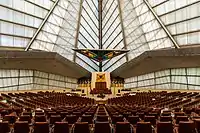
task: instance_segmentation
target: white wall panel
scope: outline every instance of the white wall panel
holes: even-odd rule
[[[163,89],[163,90],[167,89],[171,89],[170,86],[170,84],[163,84],[159,85],[156,85],[155,88],[158,89]]]
[[[0,91],[4,91],[21,90],[25,90],[44,89],[50,89],[48,88],[60,89],[58,88],[67,89],[76,88],[77,83],[77,79],[72,78],[68,77],[60,76],[62,75],[51,74],[43,72],[30,70],[16,70],[0,69]]]
[[[139,88],[164,89],[181,89],[200,90],[200,68],[181,68],[179,69],[170,69],[147,74],[129,78],[125,79],[125,88]],[[154,76],[155,74],[155,78]]]

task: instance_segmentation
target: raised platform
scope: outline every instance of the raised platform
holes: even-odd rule
[[[96,99],[96,104],[107,104],[108,103],[108,99]]]

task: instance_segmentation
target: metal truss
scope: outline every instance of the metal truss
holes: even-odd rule
[[[180,48],[180,47],[176,41],[166,27],[162,22],[156,13],[151,6],[147,0],[144,0],[144,2],[147,6],[156,19],[163,29],[167,35],[174,45],[175,48]]]
[[[28,51],[30,48],[32,44],[36,38],[43,27],[47,21],[53,11],[60,0],[56,0],[54,4],[50,10],[49,11],[45,18],[38,29],[35,33],[33,37],[32,37],[30,42],[28,44],[25,49],[25,51]]]

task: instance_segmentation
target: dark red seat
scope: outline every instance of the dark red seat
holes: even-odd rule
[[[200,119],[200,116],[192,116],[193,121],[195,119]]]
[[[129,122],[134,125],[136,124],[138,124],[136,123],[140,121],[139,116],[129,116],[128,119]]]
[[[156,119],[158,119],[158,113],[156,112],[151,112],[147,115],[151,116],[155,116]]]
[[[111,133],[111,128],[109,124],[109,122],[96,122],[95,125],[94,129],[94,133]]]
[[[34,126],[34,133],[49,133],[49,126],[47,122],[36,122]]]
[[[10,129],[8,121],[3,121],[5,122],[0,122],[0,133],[6,133],[10,132]]]
[[[78,120],[79,116],[80,118],[82,114],[80,113],[82,112],[73,112],[73,116],[74,114],[77,118]]]
[[[31,119],[32,117],[32,113],[30,112],[23,112],[22,115],[24,116],[28,116],[26,115],[30,116]]]
[[[74,133],[90,133],[90,130],[88,122],[76,122],[75,125],[74,129]]]
[[[112,124],[116,124],[116,122],[124,122],[123,116],[121,115],[116,115],[112,116]]]
[[[96,121],[103,122],[107,122],[108,120],[108,116],[106,115],[97,115],[97,117]]]
[[[173,126],[172,122],[158,122],[157,125],[157,133],[173,133]]]
[[[187,121],[188,122],[184,121],[180,121],[179,124],[178,132],[181,133],[195,133],[195,127],[194,122],[189,121],[191,122]]]
[[[174,116],[176,120],[177,116],[185,116],[185,113],[183,112],[174,112]]]
[[[171,116],[171,112],[164,112],[160,115],[163,116]]]
[[[181,110],[181,108],[179,107],[177,107],[173,109],[175,112],[180,112]]]
[[[56,116],[58,114],[55,112],[47,112],[47,118],[50,118],[52,116]]]
[[[69,113],[68,112],[61,112],[60,114],[62,119],[63,119],[67,116],[65,115],[69,115]]]
[[[9,114],[8,110],[2,110],[0,113],[3,118],[5,115],[9,115]]]
[[[176,124],[179,124],[180,121],[189,121],[187,116],[177,116],[176,119]]]
[[[51,115],[50,118],[50,124],[54,124],[56,122],[61,122],[61,120],[62,120],[60,115]]]
[[[106,115],[106,112],[102,111],[104,112],[98,112],[97,115]]]
[[[136,133],[152,133],[152,129],[151,124],[150,122],[138,122],[137,125],[136,129]]]
[[[30,115],[23,115],[19,117],[19,121],[28,121],[28,123],[31,123],[31,119]]]
[[[145,113],[143,112],[139,112],[136,114],[140,117],[139,118],[143,120],[145,115]]]
[[[160,121],[163,122],[168,122],[168,121],[172,122],[172,117],[170,116],[160,116]]]
[[[124,112],[123,115],[125,118],[129,118],[127,117],[131,115],[131,112]]]
[[[35,116],[35,122],[46,122],[46,117],[43,115],[39,115]]]
[[[68,124],[75,124],[73,123],[77,122],[77,117],[74,115],[67,115],[66,118],[66,122],[67,120]]]
[[[129,122],[118,122],[117,121],[116,126],[115,132],[116,131],[115,133],[131,133],[131,126]]]
[[[197,131],[197,133],[200,133],[200,119],[194,119],[195,127]]]
[[[54,133],[69,133],[69,127],[67,122],[55,122]]]
[[[17,116],[9,115],[5,115],[3,121],[7,121],[12,124],[15,123],[17,118],[15,117]]]
[[[188,115],[190,115],[192,112],[192,108],[183,108],[183,111]]]
[[[35,116],[37,116],[40,115],[38,116],[45,115],[45,113],[43,112],[35,112]]]
[[[17,121],[16,123],[15,121],[14,128],[14,133],[29,133],[30,130],[29,129],[28,121]]]
[[[85,115],[91,115],[93,118],[95,113],[91,112],[85,112]]]
[[[92,124],[93,122],[93,117],[90,115],[83,115],[81,119],[81,122],[88,122],[88,124]]]
[[[153,125],[156,125],[156,120],[155,116],[145,116],[144,119],[145,122],[149,122]]]

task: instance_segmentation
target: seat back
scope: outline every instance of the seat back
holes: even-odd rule
[[[83,115],[81,119],[81,122],[88,122],[88,124],[92,124],[93,122],[93,117],[90,115]]]
[[[73,112],[73,116],[74,114],[77,118],[78,120],[79,116],[80,118],[82,114],[80,113],[82,112]]]
[[[74,129],[74,133],[90,133],[90,131],[89,127],[88,122],[76,122],[75,125]]]
[[[177,117],[178,116],[184,116],[186,114],[183,112],[174,112],[175,120]]]
[[[56,122],[61,122],[61,120],[62,120],[60,115],[51,115],[50,118],[50,124],[54,124]]]
[[[55,112],[47,112],[47,118],[50,118],[52,115],[55,116],[58,114]]]
[[[145,115],[145,113],[143,112],[139,112],[136,114],[140,117],[139,118],[143,120]]]
[[[97,115],[97,117],[96,121],[103,122],[109,121],[108,120],[108,116],[106,115]]]
[[[43,115],[39,115],[35,116],[35,122],[46,122],[46,117]]]
[[[1,133],[5,133],[10,132],[9,124],[8,121],[3,121],[5,122],[0,122],[0,131]]]
[[[110,122],[96,122],[95,124],[94,133],[111,133],[111,129],[109,123]],[[102,127],[103,127],[103,128],[102,129]]]
[[[173,126],[172,122],[158,122],[157,125],[157,133],[173,133]]]
[[[151,116],[155,116],[156,119],[158,119],[158,113],[156,112],[151,112],[147,115]]]
[[[4,118],[4,116],[9,114],[10,113],[6,110],[2,110],[0,113],[2,117],[3,116]]]
[[[176,124],[179,124],[180,121],[189,121],[187,116],[177,116],[176,119]]]
[[[129,122],[117,122],[116,125],[116,130],[115,128],[116,132],[114,133],[131,133],[131,127]]]
[[[163,116],[171,116],[171,112],[164,112],[160,115]]]
[[[55,122],[54,133],[69,133],[69,127],[67,122]]]
[[[183,108],[183,111],[188,115],[190,115],[192,112],[192,108]]]
[[[156,125],[156,120],[155,116],[145,116],[144,119],[145,122],[149,122],[153,125]]]
[[[17,118],[15,117],[17,116],[9,115],[5,115],[3,121],[7,121],[12,124],[15,123]]]
[[[178,129],[179,133],[195,133],[195,129],[194,122],[189,121],[185,122],[187,121],[180,121],[179,124],[179,128]]]
[[[200,119],[194,119],[194,121],[195,127],[198,133],[200,132]]]
[[[65,115],[69,115],[69,113],[67,112],[60,112],[61,118],[63,119],[67,116]]]
[[[38,116],[45,115],[45,113],[43,112],[35,112],[35,116],[40,115]]]
[[[123,122],[124,120],[122,115],[115,115],[113,116],[112,117],[112,123],[115,124],[117,123],[115,122]]]
[[[17,121],[16,123],[15,121],[14,128],[14,133],[29,133],[29,128],[28,121]]]
[[[32,113],[30,112],[23,112],[22,115],[25,116],[27,115],[31,117],[29,118],[32,118]]]
[[[34,128],[34,133],[49,133],[49,127],[47,122],[36,122]]]
[[[95,113],[91,112],[85,112],[85,115],[91,115],[93,118]]]
[[[138,122],[137,125],[136,129],[136,133],[152,133],[152,129],[151,124],[150,122]]]
[[[66,122],[67,120],[68,124],[73,124],[77,121],[77,117],[74,115],[67,115],[66,118]]]
[[[139,116],[129,116],[128,119],[129,122],[134,125],[136,124],[138,124],[136,123],[140,121]]]
[[[23,115],[19,117],[19,121],[28,121],[28,123],[31,123],[31,119],[30,115]]]
[[[160,121],[162,122],[166,122],[170,121],[171,122],[172,121],[172,117],[170,116],[160,116]]]
[[[125,118],[129,118],[127,117],[131,115],[131,112],[124,112],[123,115]]]
[[[106,112],[99,112],[96,114],[101,115],[106,115]]]

